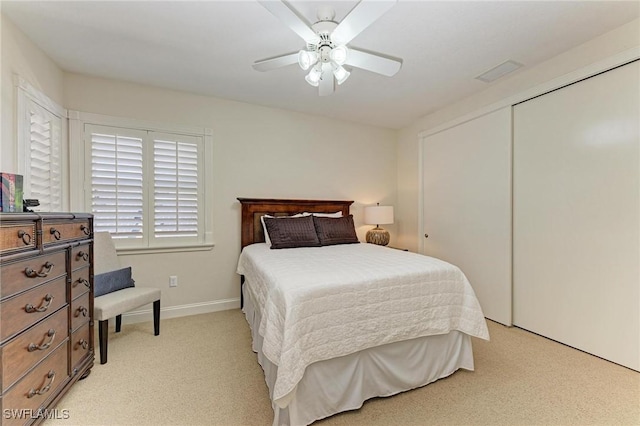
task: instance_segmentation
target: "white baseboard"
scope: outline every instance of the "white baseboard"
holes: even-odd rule
[[[165,319],[181,317],[227,310],[236,309],[240,307],[240,298],[228,299],[190,304],[166,307],[161,307],[160,319]],[[133,311],[123,314],[122,321],[125,324],[153,321],[153,309],[145,309],[143,310]]]

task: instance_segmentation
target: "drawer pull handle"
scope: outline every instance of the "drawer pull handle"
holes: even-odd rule
[[[87,236],[91,235],[90,234],[90,228],[83,224],[80,228],[83,233]]]
[[[49,383],[43,387],[39,389],[30,389],[27,395],[28,398],[32,398],[36,395],[43,395],[49,391],[55,379],[55,374],[56,374],[54,370],[50,370],[46,377],[49,379]]]
[[[40,307],[36,308],[31,304],[29,304],[25,305],[25,309],[27,313],[41,312],[45,312],[50,306],[54,297],[53,295],[49,294],[48,294],[44,297],[43,301],[45,302],[43,306],[42,302]]]
[[[88,289],[90,286],[90,282],[87,280],[83,278],[80,278],[73,283],[73,287],[75,288],[79,283],[84,284]]]
[[[49,348],[55,339],[56,332],[54,329],[50,329],[47,334],[47,335],[50,339],[48,342],[37,345],[33,343],[30,343],[28,347],[28,352],[32,352],[36,350],[45,350]]]
[[[56,240],[60,240],[61,236],[60,232],[54,228],[50,228],[50,234],[52,234]]]
[[[79,317],[81,315],[85,317],[86,317],[88,313],[88,309],[86,307],[82,306],[81,306],[76,310],[75,317]]]
[[[28,246],[29,245],[31,244],[32,239],[30,234],[23,230],[19,230],[17,236],[18,234],[18,238],[21,238],[24,244]]]
[[[83,251],[79,251],[77,254],[76,259],[80,258],[85,261],[88,261],[89,257],[89,253]]]
[[[47,277],[48,275],[52,270],[54,266],[53,262],[47,261],[42,267],[40,271],[41,272],[36,272],[36,271],[29,267],[25,268],[25,272],[26,276],[30,278],[43,277]]]
[[[82,348],[86,350],[87,349],[89,345],[88,341],[84,339],[80,339],[77,344],[82,347]]]

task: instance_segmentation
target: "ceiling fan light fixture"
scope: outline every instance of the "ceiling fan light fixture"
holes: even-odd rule
[[[350,42],[396,4],[399,0],[360,0],[340,22],[335,22],[335,11],[330,7],[318,7],[318,21],[310,25],[298,10],[292,5],[293,0],[255,0],[304,40],[307,46],[298,51],[254,62],[253,68],[258,71],[267,71],[288,66],[297,63],[307,74],[304,79],[312,86],[317,87],[319,96],[327,96],[335,92],[336,82],[342,85],[349,77],[351,72],[344,68],[343,65],[361,69],[390,77],[396,74],[402,66],[402,59],[367,51],[346,47]]]
[[[340,85],[346,81],[350,75],[350,72],[340,65],[334,65],[333,74],[335,77],[338,84]]]
[[[341,45],[332,49],[330,53],[330,57],[332,61],[339,65],[343,65],[346,61],[348,56],[348,50],[346,46],[345,45]]]
[[[298,62],[300,66],[303,70],[308,70],[312,66],[318,61],[318,57],[317,53],[312,51],[300,50],[298,53]]]
[[[309,73],[305,78],[306,81],[311,85],[315,87],[318,87],[320,79],[321,79],[322,75],[322,68],[318,66],[316,66],[312,68],[312,69]]]

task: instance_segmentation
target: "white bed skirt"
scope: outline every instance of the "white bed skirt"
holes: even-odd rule
[[[273,426],[296,425],[308,425],[315,421],[341,412],[360,408],[366,400],[375,397],[385,397],[422,386],[448,376],[461,368],[473,371],[474,367],[471,338],[464,333],[453,331],[445,335],[430,336],[379,346],[341,357],[318,362],[307,367],[303,377],[294,390],[287,397],[288,405],[281,407],[273,402],[273,388],[277,376],[278,366],[269,361],[262,353],[262,337],[258,333],[261,315],[254,305],[250,291],[245,291],[247,283],[243,287],[244,304],[243,311],[252,330],[252,348],[257,354],[259,363],[263,368],[271,399],[274,412]]]

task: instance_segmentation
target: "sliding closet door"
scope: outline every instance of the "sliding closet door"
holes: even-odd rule
[[[423,253],[449,262],[461,268],[469,280],[479,300],[486,317],[511,326],[511,189],[510,182],[511,164],[511,107],[486,115],[425,138],[422,142],[423,198],[423,228],[428,237],[424,241]]]
[[[640,213],[639,88],[640,66],[635,62],[514,106],[513,219],[514,324],[636,370],[640,369],[640,249]]]

